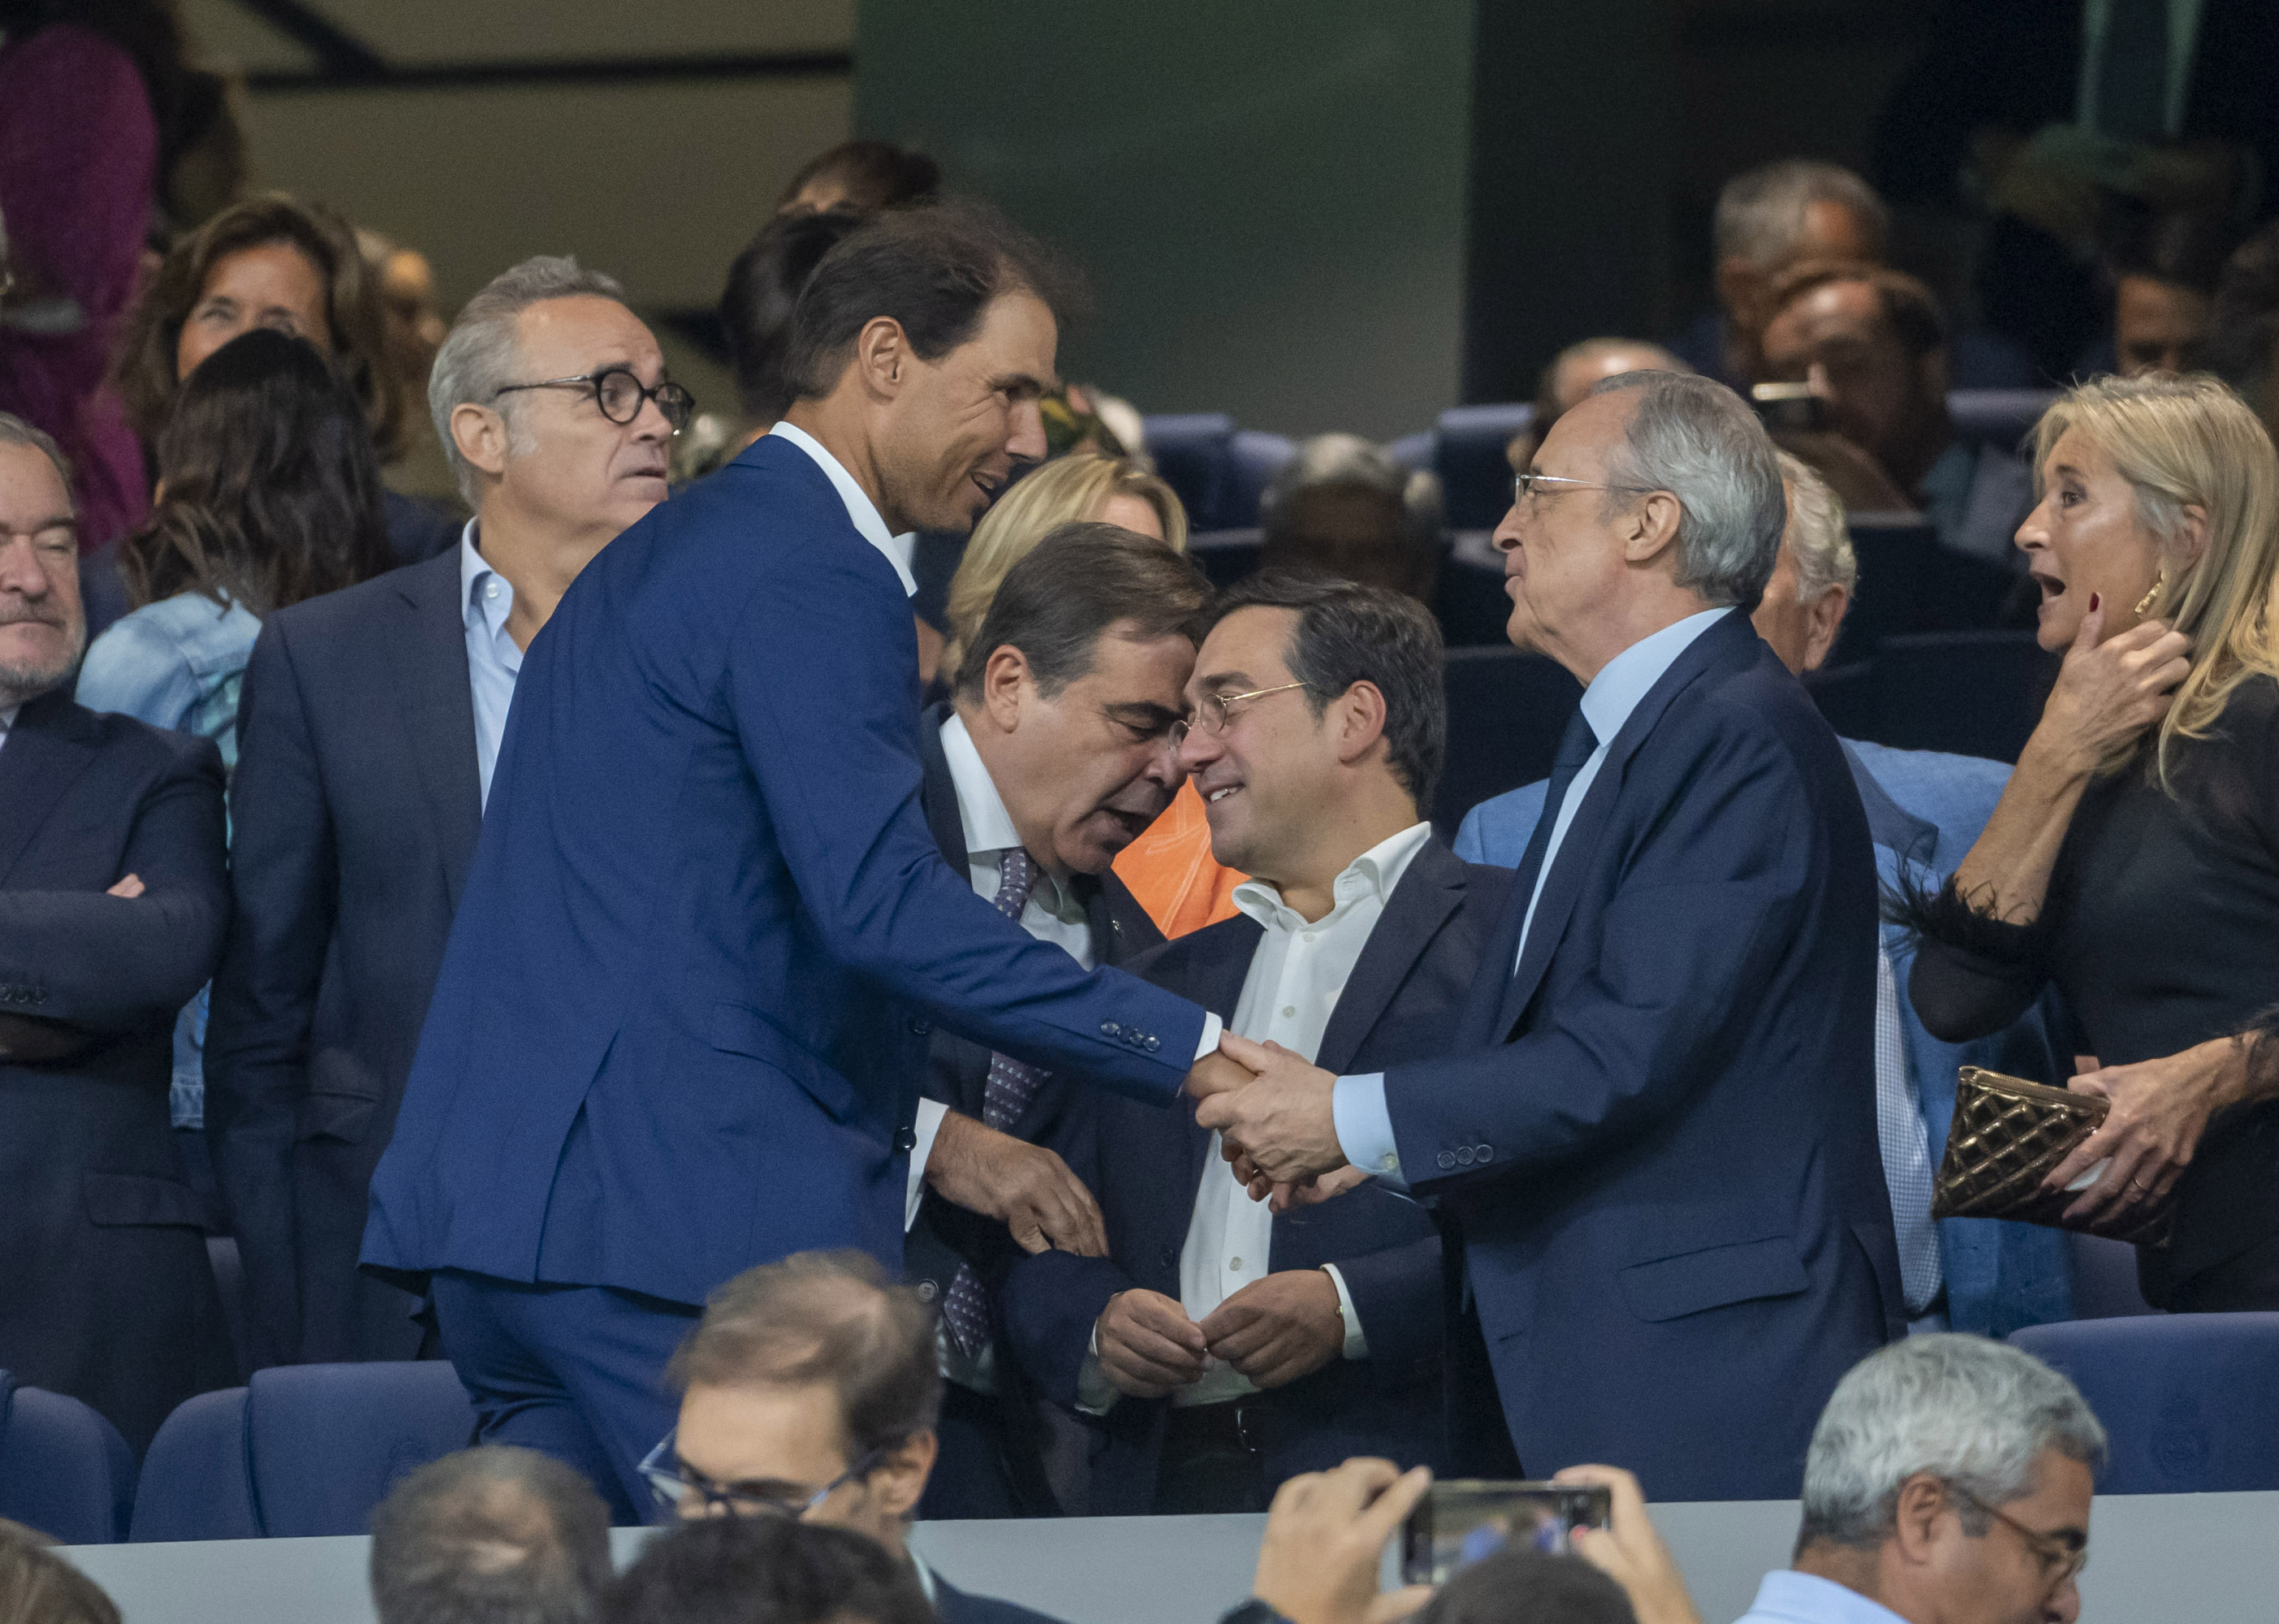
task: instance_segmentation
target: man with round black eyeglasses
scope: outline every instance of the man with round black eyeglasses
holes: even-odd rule
[[[865,1253],[803,1252],[748,1270],[717,1289],[668,1367],[667,1384],[681,1393],[677,1424],[640,1466],[659,1505],[687,1520],[712,1516],[778,1516],[852,1529],[908,1558],[941,1624],[1052,1624],[1045,1616],[1008,1602],[965,1594],[933,1573],[906,1541],[938,1451],[935,1429],[942,1393],[932,1310],[911,1289],[888,1283],[884,1269]]]

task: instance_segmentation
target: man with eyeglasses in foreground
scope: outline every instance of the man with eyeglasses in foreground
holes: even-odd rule
[[[942,1624],[1051,1624],[1046,1614],[955,1589],[907,1548],[907,1536],[937,1455],[936,1425],[944,1387],[936,1356],[934,1312],[910,1289],[889,1283],[885,1270],[864,1252],[803,1252],[748,1270],[717,1289],[666,1370],[666,1383],[681,1393],[677,1425],[641,1465],[656,1500],[685,1520],[713,1516],[776,1516],[851,1529],[908,1560]]]
[[[1819,1419],[1805,1464],[1800,1532],[1792,1569],[1767,1574],[1744,1624],[2073,1624],[2082,1607],[2076,1580],[2087,1561],[2093,1475],[2106,1456],[2106,1434],[2072,1382],[2021,1350],[1969,1335],[1940,1334],[1915,1337],[1869,1356],[1843,1378]]]
[[[450,553],[279,612],[265,624],[246,670],[231,801],[235,921],[213,990],[207,1056],[210,1134],[246,1272],[253,1364],[409,1358],[436,1349],[412,1316],[420,1298],[357,1272],[370,1178],[388,1143],[478,835],[524,653],[572,581],[612,538],[666,498],[667,447],[694,405],[614,280],[565,258],[538,257],[507,270],[469,302],[439,353],[430,381],[430,409],[474,517]]]

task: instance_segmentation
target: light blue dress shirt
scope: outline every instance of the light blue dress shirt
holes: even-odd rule
[[[1907,1624],[1902,1616],[1864,1596],[1830,1580],[1792,1570],[1777,1570],[1766,1574],[1751,1608],[1736,1624]]]
[[[514,603],[514,589],[510,581],[487,565],[478,547],[478,520],[469,520],[463,533],[460,551],[461,596],[478,752],[480,794],[485,806],[524,655],[505,627]]]
[[[1581,711],[1599,743],[1571,783],[1562,801],[1529,902],[1519,940],[1519,952],[1507,974],[1514,974],[1523,953],[1538,902],[1577,811],[1586,797],[1612,742],[1647,693],[1692,643],[1732,608],[1729,605],[1697,612],[1638,641],[1610,660],[1595,676],[1581,697]],[[1340,1147],[1351,1164],[1388,1183],[1401,1184],[1399,1159],[1381,1074],[1338,1078],[1333,1089],[1333,1119]]]

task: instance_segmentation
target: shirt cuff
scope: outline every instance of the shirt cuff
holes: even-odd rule
[[[1354,1167],[1397,1189],[1406,1189],[1385,1099],[1382,1073],[1336,1078],[1332,1099],[1333,1122],[1339,1143],[1347,1158]]]
[[[1106,1374],[1099,1358],[1097,1322],[1095,1322],[1086,1353],[1078,1374],[1076,1393],[1076,1408],[1085,1413],[1096,1416],[1106,1415],[1124,1395]]]
[[[924,1174],[932,1147],[948,1107],[941,1102],[923,1097],[918,1100],[913,1126],[914,1142],[909,1153],[906,1194],[905,1234],[913,1227],[925,1191]]]
[[[1201,1035],[1194,1056],[1194,1061],[1198,1063],[1218,1047],[1224,1028],[1222,1020],[1216,1013],[1207,1011]]]
[[[1347,1361],[1368,1358],[1368,1348],[1364,1333],[1341,1272],[1335,1264],[1325,1264],[1320,1266],[1331,1278],[1338,1295],[1340,1315],[1345,1329],[1345,1339],[1342,1356]]]

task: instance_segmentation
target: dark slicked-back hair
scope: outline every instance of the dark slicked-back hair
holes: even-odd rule
[[[669,1388],[830,1385],[838,1395],[849,1459],[932,1429],[939,1414],[942,1386],[936,1361],[933,1312],[910,1289],[890,1281],[876,1260],[864,1252],[841,1250],[798,1253],[743,1272],[710,1294],[702,1317],[673,1356],[665,1374]]]
[[[825,254],[861,225],[863,217],[851,208],[781,214],[770,221],[733,262],[717,312],[728,343],[738,396],[743,412],[754,423],[766,425],[779,419],[798,395],[787,372],[792,324],[799,297]]]
[[[787,209],[809,185],[818,181],[834,181],[845,190],[848,204],[863,214],[933,197],[940,187],[940,171],[934,160],[920,151],[875,140],[854,140],[829,149],[803,165],[779,198],[778,209]]]
[[[1508,1546],[1462,1569],[1440,1589],[1419,1617],[1419,1624],[1635,1624],[1635,1612],[1628,1596],[1615,1581],[1580,1558]]]
[[[1056,527],[1008,572],[955,673],[955,691],[962,697],[978,697],[990,657],[1000,648],[1018,649],[1042,692],[1049,698],[1093,670],[1099,640],[1118,623],[1128,623],[1142,642],[1176,635],[1199,643],[1212,596],[1209,581],[1188,558],[1150,538],[1110,524],[1082,520]]]
[[[1385,697],[1388,766],[1423,811],[1429,808],[1445,757],[1446,735],[1443,640],[1438,623],[1423,605],[1401,592],[1315,573],[1275,569],[1240,581],[1220,597],[1215,620],[1249,606],[1289,610],[1298,618],[1285,659],[1293,677],[1305,685],[1305,697],[1317,719],[1330,703],[1359,681],[1370,681]]]
[[[591,1624],[611,1570],[607,1509],[579,1473],[560,1461],[527,1449],[488,1444],[448,1456],[405,1476],[374,1512],[369,1573],[380,1624]]]
[[[798,299],[792,323],[787,373],[802,398],[820,397],[836,386],[863,326],[880,316],[896,320],[919,358],[931,361],[971,339],[993,299],[1024,289],[1040,298],[1063,324],[1078,312],[1084,297],[1080,277],[1063,257],[986,204],[958,200],[892,211],[871,220],[825,254]]]
[[[932,1624],[934,1614],[910,1566],[868,1537],[840,1528],[774,1517],[710,1519],[683,1523],[651,1541],[635,1563],[610,1587],[602,1615],[607,1624]]]

